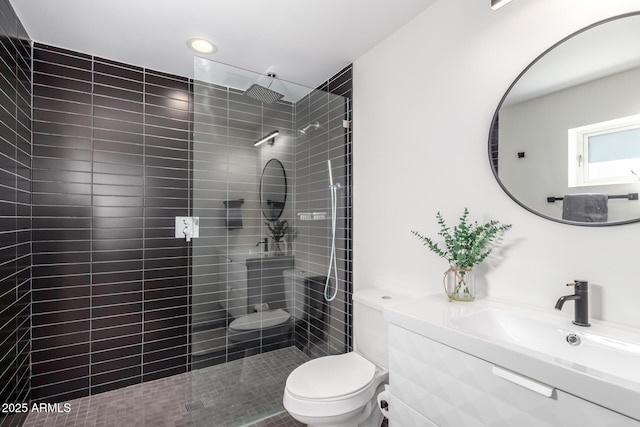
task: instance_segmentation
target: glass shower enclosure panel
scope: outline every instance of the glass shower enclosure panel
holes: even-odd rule
[[[350,351],[350,159],[344,123],[349,102],[343,97],[283,81],[271,75],[262,75],[197,57],[194,62],[192,177],[192,215],[199,218],[199,237],[192,240],[191,364],[194,371],[224,364],[225,377],[212,380],[237,387],[230,397],[235,405],[242,405],[240,396],[251,396],[253,414],[230,411],[231,422],[246,424],[273,414],[274,408],[280,408],[284,382],[289,372],[309,358]],[[327,160],[331,160],[334,181],[340,183],[336,228],[336,258],[338,269],[338,284],[332,274],[329,284],[331,291],[338,285],[337,299],[329,303],[323,296],[331,253],[332,223]],[[195,388],[212,379],[207,375],[193,374]]]

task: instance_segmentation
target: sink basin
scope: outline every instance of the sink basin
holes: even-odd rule
[[[610,409],[640,421],[640,359],[640,330],[591,319],[591,327],[581,327],[572,324],[573,315],[569,312],[560,312],[552,308],[555,301],[550,301],[548,309],[529,307],[495,299],[479,299],[473,302],[450,302],[443,294],[397,302],[384,308],[385,319],[390,323],[445,345],[474,356],[502,368]]]
[[[591,327],[579,327],[571,325],[564,316],[554,316],[548,313],[539,313],[534,317],[517,312],[504,309],[489,309],[461,316],[451,322],[465,331],[526,348],[555,358],[560,362],[571,366],[575,369],[589,369],[616,376],[640,383],[640,338],[625,330],[618,330],[598,324]]]

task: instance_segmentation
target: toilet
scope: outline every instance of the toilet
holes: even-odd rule
[[[291,317],[287,311],[282,309],[275,309],[256,312],[239,317],[231,322],[228,329],[228,338],[231,343],[239,344],[241,348],[243,344],[247,344],[249,348],[260,339],[273,339],[289,332],[291,325],[289,321]]]
[[[341,427],[379,427],[383,418],[381,412],[377,409],[376,396],[383,390],[388,377],[387,324],[382,314],[383,307],[401,298],[373,288],[353,293],[354,347],[354,351],[344,354],[320,357],[307,362],[292,371],[287,379],[284,393],[283,402],[285,408],[293,418],[312,427],[320,426]]]
[[[284,284],[284,296],[286,309],[279,308],[273,309],[265,309],[236,317],[228,326],[228,338],[230,342],[236,344],[241,348],[245,347],[249,348],[255,347],[260,340],[270,342],[284,341],[286,336],[291,330],[293,321],[299,320],[304,314],[304,305],[305,285],[307,278],[307,273],[298,269],[283,270]]]

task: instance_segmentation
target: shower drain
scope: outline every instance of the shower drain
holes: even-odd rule
[[[188,412],[197,411],[195,410],[203,409],[204,407],[204,405],[202,401],[195,401],[185,404],[185,407],[187,411]]]

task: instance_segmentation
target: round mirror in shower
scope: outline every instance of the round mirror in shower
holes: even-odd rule
[[[284,209],[287,197],[287,179],[284,167],[278,159],[272,158],[265,165],[262,173],[260,185],[260,200],[262,212],[266,219],[272,221],[277,219],[281,216]]]

